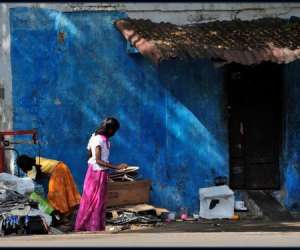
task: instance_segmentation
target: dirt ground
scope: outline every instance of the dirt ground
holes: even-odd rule
[[[118,233],[114,234],[108,233],[77,233],[57,235],[42,235],[24,236],[0,238],[1,247],[160,247],[185,247],[208,246],[227,247],[231,246],[248,247],[266,246],[273,247],[300,247],[300,232],[215,232],[175,232],[153,233],[140,233]]]
[[[154,226],[147,225],[141,226],[132,225],[131,228],[126,229],[121,231],[115,230],[119,233],[155,233],[178,232],[300,232],[300,220],[282,221],[272,221],[264,219],[249,219],[247,220],[209,220],[189,221],[177,222],[165,223]],[[108,232],[114,230],[110,230],[111,226],[107,230]]]

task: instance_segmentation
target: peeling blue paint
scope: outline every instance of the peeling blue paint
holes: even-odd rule
[[[300,101],[299,103],[300,95],[300,77],[299,73],[300,65],[299,59],[293,63],[287,64],[284,68],[285,104],[284,109],[284,127],[282,165],[282,182],[285,195],[284,198],[284,204],[288,209],[298,211],[300,210],[300,151],[299,153],[300,145]]]
[[[210,62],[203,60],[191,63],[175,62],[167,62],[157,68],[139,55],[127,55],[126,50],[126,42],[113,25],[114,20],[125,17],[126,13],[116,12],[85,12],[63,13],[51,10],[24,8],[10,9],[11,39],[11,52],[13,87],[14,129],[38,128],[41,144],[41,155],[66,162],[70,167],[78,186],[82,188],[86,167],[86,144],[91,132],[97,127],[100,120],[107,116],[115,116],[120,120],[121,128],[112,141],[111,162],[124,162],[141,167],[140,176],[152,180],[151,203],[176,211],[183,206],[194,212],[199,210],[198,188],[211,186],[215,177],[219,175],[228,175],[228,161],[227,122],[224,116],[224,96],[222,71],[214,68]],[[38,154],[38,150],[34,146],[18,147],[20,153]],[[64,32],[63,41],[59,37],[59,32]]]

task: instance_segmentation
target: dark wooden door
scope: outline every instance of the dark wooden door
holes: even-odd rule
[[[282,85],[281,74],[281,66],[269,63],[255,66],[245,66],[233,64],[226,67],[226,75],[228,95],[229,128],[230,156],[230,186],[233,188],[248,189],[278,189],[280,185],[279,158],[279,152],[281,137],[281,90]]]

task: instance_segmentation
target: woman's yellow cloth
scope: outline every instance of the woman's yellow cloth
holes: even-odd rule
[[[40,165],[41,167],[41,171],[44,173],[48,174],[52,173],[52,172],[56,165],[58,165],[59,161],[45,158],[41,157],[36,157],[35,160],[36,160],[36,164]]]

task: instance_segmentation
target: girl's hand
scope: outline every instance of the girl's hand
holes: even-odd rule
[[[123,163],[121,165],[120,163],[117,167],[117,170],[124,170],[128,168],[128,165]]]

